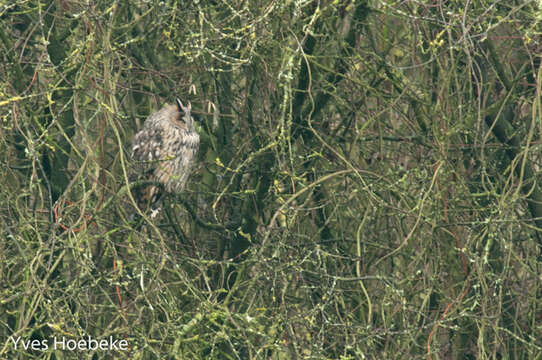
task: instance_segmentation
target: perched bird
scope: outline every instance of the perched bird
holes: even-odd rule
[[[135,170],[131,177],[131,181],[143,180],[160,182],[166,192],[179,192],[183,190],[196,157],[200,142],[200,138],[194,128],[194,120],[191,115],[191,105],[184,106],[180,99],[176,99],[176,104],[166,105],[160,110],[151,114],[144,122],[143,129],[134,136],[132,147],[132,158],[135,162]],[[153,185],[137,187],[133,190],[134,197],[140,209],[144,211],[151,208],[151,217],[155,217],[159,210],[159,202],[162,195],[161,188]]]

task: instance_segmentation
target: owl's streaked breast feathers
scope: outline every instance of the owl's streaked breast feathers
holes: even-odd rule
[[[183,190],[196,157],[199,146],[200,139],[194,128],[194,121],[190,113],[191,109],[190,103],[185,107],[178,98],[175,104],[165,106],[160,110],[150,115],[145,121],[142,130],[135,135],[132,145],[132,158],[135,162],[135,170],[131,180],[147,180],[161,182],[167,192],[179,192]],[[143,189],[138,189],[133,192],[139,207],[144,211],[149,205],[154,208],[161,195],[157,186],[148,186]]]

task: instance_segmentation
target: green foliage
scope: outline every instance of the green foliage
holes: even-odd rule
[[[542,193],[540,187],[540,3],[533,1],[442,2],[258,0],[108,2],[18,0],[0,5],[0,150],[3,154],[0,178],[0,358],[268,359],[502,359],[539,359],[542,353],[541,300]],[[158,217],[134,220],[134,205],[129,184],[131,140],[149,114],[178,97],[191,103],[202,141],[198,163],[184,193],[167,195]],[[15,349],[11,336],[39,342],[61,336],[126,339],[130,349],[121,352]]]

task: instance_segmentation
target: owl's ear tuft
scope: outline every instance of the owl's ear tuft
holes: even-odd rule
[[[190,113],[191,109],[191,104],[192,103],[188,102],[187,106],[184,106],[182,102],[178,97],[176,100],[176,101],[179,112]]]

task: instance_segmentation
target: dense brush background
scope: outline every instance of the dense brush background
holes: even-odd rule
[[[542,355],[542,212],[541,25],[542,11],[538,1],[240,0],[193,1],[15,0],[0,4],[0,359],[77,359],[540,359]],[[127,175],[132,167],[129,155],[131,140],[149,114],[177,98],[190,101],[202,140],[198,163],[184,192],[167,196],[161,215],[134,225]],[[8,336],[41,340],[64,336],[76,339],[86,336],[129,340],[128,352],[78,352],[15,350]]]

